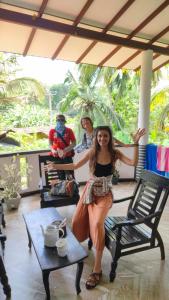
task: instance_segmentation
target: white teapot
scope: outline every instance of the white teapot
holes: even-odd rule
[[[45,230],[41,224],[41,227],[44,238],[44,245],[48,247],[54,247],[56,246],[56,242],[59,238],[59,234],[61,231],[62,235],[61,237],[65,236],[64,235],[64,233],[63,229],[59,228],[59,226],[53,225],[48,225]]]

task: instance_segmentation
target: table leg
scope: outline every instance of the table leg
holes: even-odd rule
[[[5,218],[4,217],[4,213],[2,213],[2,225],[4,229],[6,226]]]
[[[6,274],[6,272],[3,261],[1,255],[0,256],[0,280],[3,286],[3,289],[6,296],[10,298],[11,294],[11,288],[8,282],[8,278]]]
[[[50,300],[50,296],[49,281],[49,277],[50,271],[42,271],[43,281],[46,293],[46,297],[47,295],[46,299],[49,300]]]
[[[2,248],[1,246],[2,249],[2,253],[4,257],[5,244],[6,238],[6,236],[5,235],[1,233],[1,229],[0,232],[0,241]]]
[[[81,292],[80,285],[80,281],[83,269],[83,263],[84,265],[83,261],[79,262],[77,265],[76,278],[75,285],[77,293],[77,295]]]
[[[31,249],[32,243],[31,239],[27,226],[26,227],[28,238],[28,245],[29,249]]]

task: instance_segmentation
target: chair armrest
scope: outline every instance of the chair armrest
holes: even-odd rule
[[[147,221],[148,221],[159,215],[160,217],[161,213],[162,212],[158,211],[146,217],[137,219],[133,219],[127,220],[123,222],[116,223],[112,228],[112,229],[121,228],[124,226],[132,226],[140,224],[144,224],[146,220]]]
[[[0,233],[0,243],[2,240],[2,242],[6,241],[6,235]]]
[[[129,196],[129,197],[118,199],[113,201],[113,204],[122,202],[130,200],[134,198],[134,196]]]

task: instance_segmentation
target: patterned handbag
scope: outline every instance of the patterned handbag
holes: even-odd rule
[[[76,182],[74,181],[76,180],[58,180],[51,188],[51,192],[50,190],[51,195],[56,196],[67,196],[72,197],[74,193],[78,191],[78,187]]]

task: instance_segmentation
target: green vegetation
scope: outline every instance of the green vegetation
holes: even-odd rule
[[[90,65],[78,65],[76,79],[71,72],[67,73],[64,83],[60,84],[56,84],[48,88],[33,78],[16,78],[16,72],[19,67],[16,55],[0,53],[0,130],[5,131],[8,129],[16,129],[16,133],[10,133],[10,136],[21,142],[22,147],[16,147],[0,145],[0,152],[12,152],[28,150],[48,149],[48,138],[43,134],[44,128],[49,128],[50,124],[55,124],[55,117],[56,113],[61,112],[67,116],[67,125],[74,129],[78,142],[80,139],[81,133],[80,118],[83,116],[90,116],[94,122],[94,127],[104,123],[112,127],[115,137],[126,143],[131,142],[130,133],[134,131],[137,127],[138,108],[139,96],[139,85],[140,77],[139,73],[123,70],[117,70],[113,68],[100,68]],[[150,130],[149,141],[158,144],[168,145],[169,141],[169,80],[164,87],[160,83],[165,73],[165,79],[168,80],[168,69],[165,68],[166,72],[154,72],[152,80],[152,92],[150,122]],[[27,128],[34,128],[27,133]],[[21,133],[20,128],[23,129]]]

